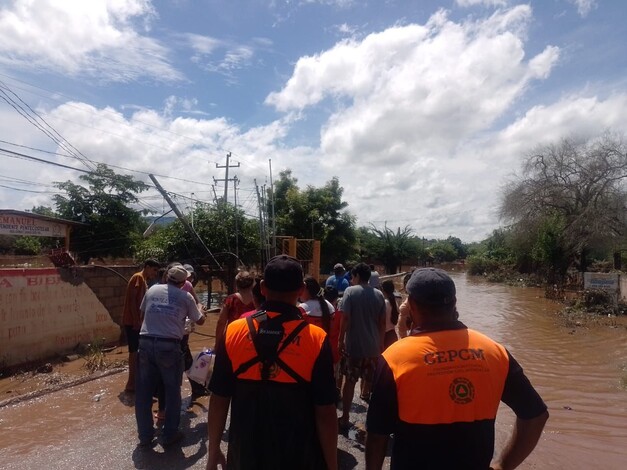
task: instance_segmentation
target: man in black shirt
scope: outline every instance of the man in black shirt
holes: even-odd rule
[[[450,277],[441,269],[426,268],[414,271],[407,285],[411,318],[415,327],[410,336],[390,346],[383,354],[377,369],[367,419],[366,470],[380,470],[384,459],[390,434],[394,434],[391,468],[395,470],[420,468],[431,469],[513,469],[523,462],[536,446],[548,417],[546,406],[525,375],[521,367],[506,349],[486,336],[468,328],[458,320],[455,285]],[[498,459],[492,461],[494,450],[494,424],[500,400],[508,405],[517,416],[513,435]]]

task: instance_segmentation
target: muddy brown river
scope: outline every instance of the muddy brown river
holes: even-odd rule
[[[539,289],[511,287],[493,284],[462,274],[452,274],[458,289],[458,307],[460,318],[470,327],[480,330],[505,345],[521,364],[529,377],[548,405],[551,416],[542,439],[533,456],[534,467],[552,469],[627,469],[627,352],[626,329],[622,327],[567,328],[559,325],[553,314],[560,306],[543,298],[543,291]],[[501,447],[514,419],[508,408],[502,405],[497,422],[497,448]]]
[[[616,319],[617,327],[599,326],[592,328],[562,326],[554,315],[560,306],[543,298],[543,290],[496,285],[452,271],[458,290],[458,308],[461,320],[470,327],[484,332],[505,345],[519,361],[549,407],[551,416],[539,445],[521,469],[627,469],[627,363],[626,318]],[[163,454],[158,447],[145,456],[135,450],[136,434],[133,409],[118,396],[124,384],[125,374],[118,374],[0,410],[0,467],[11,469],[56,468],[145,468],[205,468],[206,401],[184,413],[183,425],[187,433],[180,454]],[[363,433],[358,431],[339,438],[341,469],[363,468]],[[515,418],[507,407],[502,406],[497,420],[497,449],[501,449]],[[356,399],[357,406],[352,415],[356,430],[363,429],[366,407]]]

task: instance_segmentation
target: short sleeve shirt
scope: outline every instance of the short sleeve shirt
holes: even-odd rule
[[[171,284],[157,284],[148,290],[141,304],[141,309],[144,314],[144,319],[139,335],[145,335],[176,339],[182,339],[185,334],[185,323],[186,317],[195,322],[201,319],[202,315],[198,310],[196,303],[192,295]]]

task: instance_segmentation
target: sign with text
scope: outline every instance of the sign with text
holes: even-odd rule
[[[0,234],[5,235],[25,235],[41,237],[65,237],[66,231],[66,225],[64,224],[51,221],[43,220],[33,217],[8,214],[0,214]]]
[[[62,354],[74,349],[77,345],[103,339],[108,343],[116,341],[119,337],[120,329],[111,318],[109,313],[91,289],[83,282],[70,282],[62,277],[59,270],[52,268],[40,269],[0,269],[0,368],[42,359],[57,354]]]
[[[584,289],[598,289],[607,291],[615,293],[619,290],[619,275],[612,273],[594,273],[586,272],[584,275]]]

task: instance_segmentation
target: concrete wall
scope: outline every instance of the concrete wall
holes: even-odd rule
[[[121,320],[127,279],[138,270],[137,266],[92,266],[65,268],[40,268],[14,269],[0,268],[0,369],[21,364],[40,360],[71,351],[79,345],[103,338],[108,345],[121,340]]]

